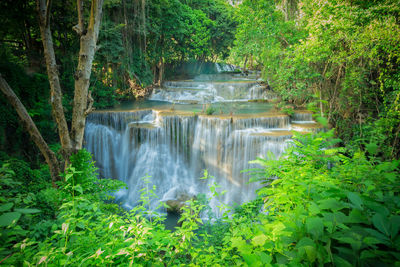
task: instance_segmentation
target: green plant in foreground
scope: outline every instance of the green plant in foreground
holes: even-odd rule
[[[0,240],[1,244],[0,251],[0,263],[13,255],[13,245],[17,242],[23,239],[29,235],[29,231],[27,231],[29,224],[33,222],[36,214],[42,212],[38,209],[30,208],[30,206],[35,200],[33,193],[20,192],[18,189],[22,187],[22,183],[16,180],[14,171],[10,169],[9,164],[4,164],[0,169]]]
[[[230,208],[222,205],[221,217],[211,216],[211,221],[203,221],[206,203],[221,198],[222,194],[215,183],[210,184],[212,198],[191,200],[183,208],[180,224],[174,232],[164,229],[163,218],[148,210],[154,191],[152,185],[146,182],[142,194],[142,203],[130,211],[122,210],[115,204],[106,201],[102,192],[97,195],[98,182],[81,186],[82,192],[74,181],[82,181],[84,169],[76,167],[67,170],[68,180],[60,193],[64,197],[56,219],[51,226],[51,235],[42,239],[29,235],[17,241],[9,258],[5,259],[4,263],[13,265],[82,266],[226,266],[234,265],[247,266],[302,266],[319,265],[354,266],[395,265],[399,263],[400,234],[399,161],[382,162],[374,157],[368,158],[361,152],[350,153],[343,148],[334,146],[339,140],[332,138],[332,131],[315,135],[295,135],[294,143],[280,159],[257,159],[262,168],[254,178],[266,185],[257,191],[260,198],[236,208],[234,213],[230,212]],[[112,180],[102,179],[107,192],[116,185]],[[212,177],[206,171],[203,178]]]
[[[334,264],[338,266],[373,266],[379,263],[388,265],[399,264],[400,224],[399,171],[399,161],[385,162],[371,162],[360,151],[352,157],[345,156],[343,148],[335,148],[331,147],[332,132],[318,134],[315,138],[295,136],[295,146],[291,147],[280,160],[257,160],[264,168],[263,182],[269,181],[270,185],[259,190],[258,194],[263,197],[265,209],[268,215],[260,215],[259,234],[254,230],[254,251],[267,252],[273,262],[284,264]],[[244,257],[246,245],[237,245]],[[246,261],[256,260],[254,256]]]

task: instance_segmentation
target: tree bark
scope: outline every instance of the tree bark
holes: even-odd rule
[[[0,88],[10,103],[14,108],[17,112],[23,125],[26,129],[30,135],[33,141],[39,149],[44,157],[49,167],[52,180],[53,187],[56,187],[55,182],[60,179],[60,172],[61,174],[59,163],[54,152],[50,149],[37,128],[35,124],[22,103],[8,84],[2,77],[0,73]]]
[[[73,143],[73,150],[76,151],[82,148],[84,133],[86,117],[91,111],[91,104],[88,105],[88,92],[93,59],[96,51],[96,47],[100,26],[102,11],[103,0],[92,0],[91,11],[87,33],[80,37],[80,47],[77,71],[75,74],[75,83],[74,102],[72,119],[71,136]]]
[[[246,54],[244,63],[243,68],[243,72],[246,72],[246,67],[248,58],[248,54],[247,56]]]
[[[51,1],[38,0],[37,4],[39,15],[39,25],[42,39],[47,70],[51,93],[50,96],[50,100],[52,108],[52,112],[58,128],[58,131],[64,158],[68,158],[71,152],[71,142],[67,124],[64,113],[62,102],[62,92],[59,80],[59,74],[57,65],[55,55],[49,21]]]
[[[50,99],[53,115],[56,121],[66,167],[69,162],[69,158],[71,154],[82,148],[86,116],[91,111],[93,103],[93,99],[88,91],[92,64],[96,50],[96,44],[98,37],[101,20],[103,0],[92,0],[91,7],[91,12],[87,30],[84,29],[83,6],[83,0],[77,0],[78,14],[78,25],[74,28],[80,36],[80,48],[77,71],[75,74],[75,90],[71,133],[69,133],[62,103],[62,94],[50,27],[50,22],[51,0],[36,0],[39,17],[39,24],[42,39],[51,94]],[[29,115],[23,105],[6,82],[0,75],[0,88],[4,93],[17,112],[20,117],[22,122],[27,129],[33,140],[43,154],[50,169],[53,185],[55,180],[59,179],[60,169],[60,165],[55,155],[49,148]]]

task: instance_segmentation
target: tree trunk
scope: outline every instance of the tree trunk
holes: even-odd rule
[[[45,141],[41,135],[35,124],[30,116],[24,106],[5,80],[4,80],[0,73],[0,88],[10,103],[14,108],[17,112],[23,125],[29,133],[33,141],[39,149],[43,155],[49,167],[52,180],[53,187],[56,187],[54,182],[60,179],[60,168],[59,163],[54,152],[50,149]]]
[[[71,154],[82,148],[86,116],[91,110],[93,102],[90,92],[88,93],[92,64],[96,50],[96,46],[101,20],[103,0],[92,0],[90,17],[87,30],[84,29],[84,23],[83,0],[77,0],[78,14],[78,25],[72,28],[80,35],[80,50],[77,71],[75,75],[75,91],[71,134],[69,133],[67,124],[64,113],[62,102],[62,93],[61,89],[50,27],[50,22],[51,0],[37,0],[37,7],[39,15],[39,24],[42,39],[51,94],[50,100],[52,107],[52,112],[57,124],[64,159],[67,166]],[[17,112],[32,138],[44,156],[49,166],[53,182],[59,178],[60,168],[58,161],[54,153],[51,151],[24,107],[7,83],[0,75],[0,87]]]
[[[244,63],[243,68],[243,72],[246,72],[246,67],[248,58],[248,54],[247,56],[246,54]]]
[[[51,3],[49,0],[46,4],[45,0],[38,0],[37,3],[39,14],[39,23],[40,29],[43,45],[47,71],[49,80],[51,93],[50,96],[50,100],[52,108],[52,113],[56,122],[60,139],[61,145],[63,150],[62,153],[65,159],[67,159],[71,152],[71,142],[68,129],[67,123],[65,118],[64,113],[62,102],[62,93],[60,84],[59,79],[59,74],[54,51],[52,37],[49,20],[49,10]]]
[[[89,87],[92,64],[96,50],[96,45],[99,33],[102,11],[103,0],[92,0],[91,13],[87,32],[82,34],[80,38],[80,48],[78,66],[75,75],[75,83],[74,102],[72,119],[71,136],[73,143],[73,147],[74,151],[82,149],[86,117],[91,112],[93,101],[88,91]],[[83,20],[79,17],[79,21]],[[87,103],[89,98],[89,104]]]

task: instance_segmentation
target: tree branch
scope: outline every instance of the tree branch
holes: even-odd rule
[[[84,114],[85,114],[85,117],[94,110],[93,106],[94,102],[94,100],[92,96],[91,97],[92,91],[89,91],[88,96],[88,107]]]
[[[82,35],[86,34],[86,30],[84,28],[84,12],[83,1],[81,0],[77,0],[77,4],[78,18],[78,24],[73,27],[73,28],[77,33],[78,35]]]
[[[55,154],[48,146],[36,126],[26,109],[14,92],[8,84],[2,77],[0,73],[0,89],[4,94],[8,100],[9,103],[13,106],[17,113],[23,125],[27,130],[32,140],[36,145],[39,149],[44,157],[49,167],[52,180],[53,187],[56,187],[55,182],[60,179],[60,166]]]
[[[91,7],[90,16],[89,20],[88,31],[93,31],[95,22],[95,11],[96,7],[95,7],[97,4],[97,0],[92,0],[91,3]]]
[[[50,15],[52,0],[47,0],[46,9],[45,21],[45,25],[47,28],[50,22]]]
[[[101,21],[102,17],[102,10],[103,0],[92,0],[91,11],[90,20],[88,28],[88,31],[92,31],[94,34],[95,38],[95,42],[97,42],[99,31]]]

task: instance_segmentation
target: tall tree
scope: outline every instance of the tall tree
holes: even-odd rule
[[[51,9],[52,0],[36,0],[39,17],[39,23],[51,93],[50,98],[53,115],[57,124],[64,160],[68,163],[70,155],[82,148],[83,139],[86,117],[92,108],[93,101],[88,89],[89,87],[92,64],[96,50],[96,45],[98,37],[102,13],[103,0],[91,0],[90,15],[87,23],[84,14],[84,0],[77,0],[78,23],[74,28],[80,39],[80,47],[77,70],[74,75],[75,81],[74,101],[71,130],[69,131],[62,103],[62,92],[60,82],[59,73],[54,50],[52,34],[50,27]],[[1,79],[0,87],[19,114],[20,118],[27,127],[32,138],[41,151],[50,167],[52,177],[53,181],[59,178],[57,173],[61,166],[60,162],[46,159],[52,157],[45,148],[47,145],[41,137],[36,137],[41,134],[33,128],[34,123],[20,101],[16,101],[17,98],[5,81]]]

